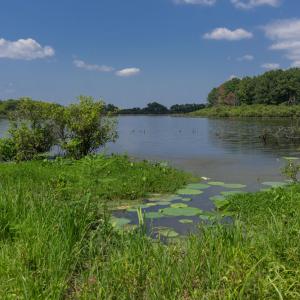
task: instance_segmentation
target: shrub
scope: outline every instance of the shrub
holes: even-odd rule
[[[29,98],[25,98],[21,100],[16,111],[11,114],[10,119],[11,122],[9,132],[11,136],[7,139],[2,139],[0,149],[0,158],[3,160],[30,160],[37,156],[50,151],[52,147],[56,145],[65,151],[66,155],[76,159],[80,158],[94,152],[106,143],[110,141],[115,141],[117,134],[115,129],[116,125],[115,119],[105,116],[106,111],[105,103],[101,101],[96,101],[91,97],[79,96],[79,104],[72,104],[66,107],[56,104],[33,101]]]
[[[12,138],[1,138],[0,141],[0,161],[10,161],[15,159],[16,155],[16,149],[15,144]]]

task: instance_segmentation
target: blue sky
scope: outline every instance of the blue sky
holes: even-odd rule
[[[81,94],[93,96],[122,107],[142,106],[151,101],[158,101],[166,105],[191,102],[205,102],[210,89],[233,76],[241,77],[258,74],[270,69],[300,66],[300,1],[296,0],[86,0],[2,0],[1,4],[0,17],[0,99],[24,96],[67,104],[76,100],[76,96]]]

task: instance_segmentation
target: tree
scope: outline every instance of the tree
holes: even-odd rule
[[[117,136],[115,119],[105,116],[104,117],[105,103],[101,101],[95,101],[92,97],[80,96],[78,104],[72,104],[65,109],[63,118],[65,123],[66,136],[60,141],[60,145],[66,152],[66,154],[74,158],[78,159],[91,153],[107,143],[116,140]]]
[[[157,102],[151,102],[153,103],[148,103],[146,108],[143,109],[144,112],[150,114],[167,114],[168,112],[168,108],[161,104]]]
[[[25,98],[21,100],[16,111],[11,114],[9,137],[0,140],[0,158],[3,160],[29,160],[43,153],[50,151],[52,147],[56,145],[65,151],[65,154],[73,158],[78,159],[93,152],[104,144],[117,138],[115,119],[105,115],[105,103],[101,101],[96,101],[91,97],[79,96],[79,103],[70,105],[66,107],[50,103],[34,101],[29,98]]]

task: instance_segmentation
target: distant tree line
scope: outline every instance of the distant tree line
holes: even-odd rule
[[[148,103],[146,107],[142,108],[137,107],[125,109],[121,109],[113,104],[105,104],[102,113],[105,114],[162,114],[166,114],[187,113],[199,110],[204,108],[207,106],[204,104],[177,104],[173,105],[169,108],[157,102]],[[18,104],[21,103],[23,98],[19,98],[21,99],[16,99],[0,100],[0,116],[8,116],[10,112],[17,110]],[[35,101],[38,102],[40,101]]]
[[[142,108],[137,107],[133,108],[126,109],[122,109],[117,112],[120,114],[170,114],[183,113],[187,113],[199,110],[204,108],[207,106],[204,104],[177,104],[173,105],[169,108],[157,102],[150,102],[152,103],[148,103],[146,107]]]
[[[208,96],[208,103],[210,106],[221,105],[225,105],[236,106],[244,104],[248,105],[255,104],[275,105],[282,104],[300,104],[300,68],[292,68],[287,70],[275,70],[267,72],[259,76],[239,78],[234,78],[222,84],[217,88],[212,89]]]

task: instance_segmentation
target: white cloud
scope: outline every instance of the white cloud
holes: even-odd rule
[[[254,56],[249,54],[247,54],[243,56],[237,58],[238,61],[252,61],[254,58]]]
[[[269,24],[263,28],[267,37],[274,42],[270,47],[271,50],[282,51],[285,55],[285,57],[292,61],[292,66],[298,65],[298,63],[300,60],[300,19],[288,19],[284,20],[280,20]]]
[[[174,0],[175,3],[180,4],[184,4],[201,5],[211,6],[214,5],[216,2],[216,0]]]
[[[138,68],[126,68],[124,69],[118,70],[115,74],[120,77],[129,77],[134,76],[139,74],[141,70]]]
[[[231,30],[227,28],[223,27],[224,28],[217,28],[212,31],[212,32],[204,34],[204,36],[203,36],[205,39],[220,40],[237,41],[235,40],[249,39],[253,37],[253,34],[241,28],[235,30]]]
[[[231,2],[236,8],[247,9],[251,9],[260,6],[266,5],[274,7],[276,7],[280,5],[281,0],[231,0]]]
[[[115,69],[109,66],[103,65],[92,64],[88,64],[81,60],[75,59],[73,62],[76,67],[84,69],[90,71],[107,72],[111,72]]]
[[[280,67],[281,66],[277,63],[264,63],[266,64],[262,64],[261,67],[265,69],[270,70],[279,69]]]
[[[27,60],[31,60],[40,58],[44,58],[54,56],[55,52],[53,48],[49,46],[42,47],[38,42],[31,38],[25,39],[20,39],[15,41],[11,41],[0,38],[0,58],[18,59]]]

